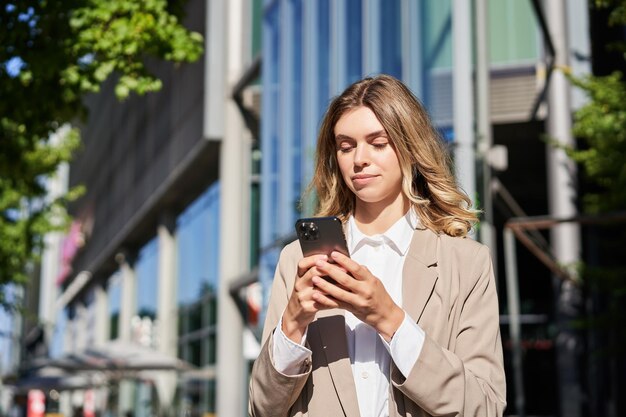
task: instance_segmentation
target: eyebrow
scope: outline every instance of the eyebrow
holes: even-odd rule
[[[375,131],[368,134],[365,137],[366,140],[375,138],[380,137],[384,137],[388,138],[387,134],[385,130],[378,130],[380,131]],[[355,139],[347,135],[340,134],[335,136],[335,140],[353,140]]]

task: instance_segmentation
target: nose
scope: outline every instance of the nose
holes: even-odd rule
[[[370,163],[370,159],[369,152],[367,148],[367,146],[359,145],[355,147],[354,160],[353,162],[355,166],[361,167],[368,166]]]

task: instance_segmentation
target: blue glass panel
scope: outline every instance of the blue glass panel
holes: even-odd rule
[[[421,65],[420,98],[428,109],[435,124],[446,125],[452,123],[453,116],[452,105],[452,25],[451,0],[427,0],[420,2],[420,7],[418,12],[420,24],[420,31],[419,38],[421,54],[420,65]]]
[[[318,55],[318,63],[317,67],[318,85],[319,86],[318,107],[319,115],[318,120],[319,122],[328,105],[330,90],[330,70],[329,66],[330,54],[330,15],[329,0],[318,0],[317,5],[318,9],[317,11]]]
[[[380,36],[381,72],[392,75],[398,78],[402,78],[402,67],[401,10],[400,0],[387,0],[381,1],[380,8]]]
[[[423,58],[425,66],[429,68],[451,68],[452,64],[452,27],[451,0],[427,0],[422,2],[422,8],[421,14],[422,18],[422,33],[424,57]]]
[[[137,314],[141,317],[150,317],[152,320],[156,318],[157,305],[158,271],[158,240],[155,237],[142,248],[139,254],[135,267],[137,282]]]
[[[195,301],[208,291],[216,292],[218,287],[219,267],[219,249],[220,233],[219,220],[220,212],[219,183],[217,182],[212,185],[180,215],[177,221],[178,265],[178,301],[182,304],[187,304]]]
[[[263,33],[264,55],[262,77],[262,83],[263,87],[261,147],[262,156],[261,165],[261,210],[260,241],[262,247],[273,241],[278,221],[279,212],[275,206],[279,198],[277,183],[280,157],[280,145],[278,133],[279,126],[278,119],[280,112],[279,102],[280,94],[280,29],[279,25],[280,3],[276,2],[269,8],[265,10],[264,16]]]

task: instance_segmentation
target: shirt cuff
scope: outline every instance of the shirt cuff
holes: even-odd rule
[[[281,318],[274,332],[273,349],[273,362],[275,369],[285,375],[291,376],[300,374],[305,366],[310,360],[313,352],[304,346],[306,341],[307,331],[305,331],[301,344],[297,344],[287,337],[282,330],[282,318]]]
[[[423,347],[425,339],[425,332],[405,311],[405,316],[403,321],[391,339],[389,344],[380,336],[393,361],[405,378],[409,375],[419,356]]]

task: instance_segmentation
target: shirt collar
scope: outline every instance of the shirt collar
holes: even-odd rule
[[[419,220],[416,211],[411,207],[404,216],[397,220],[385,233],[369,236],[360,231],[353,216],[350,216],[348,222],[348,240],[349,250],[351,254],[357,251],[366,244],[375,245],[379,245],[385,243],[400,255],[404,256],[408,250],[414,231],[419,226]]]

